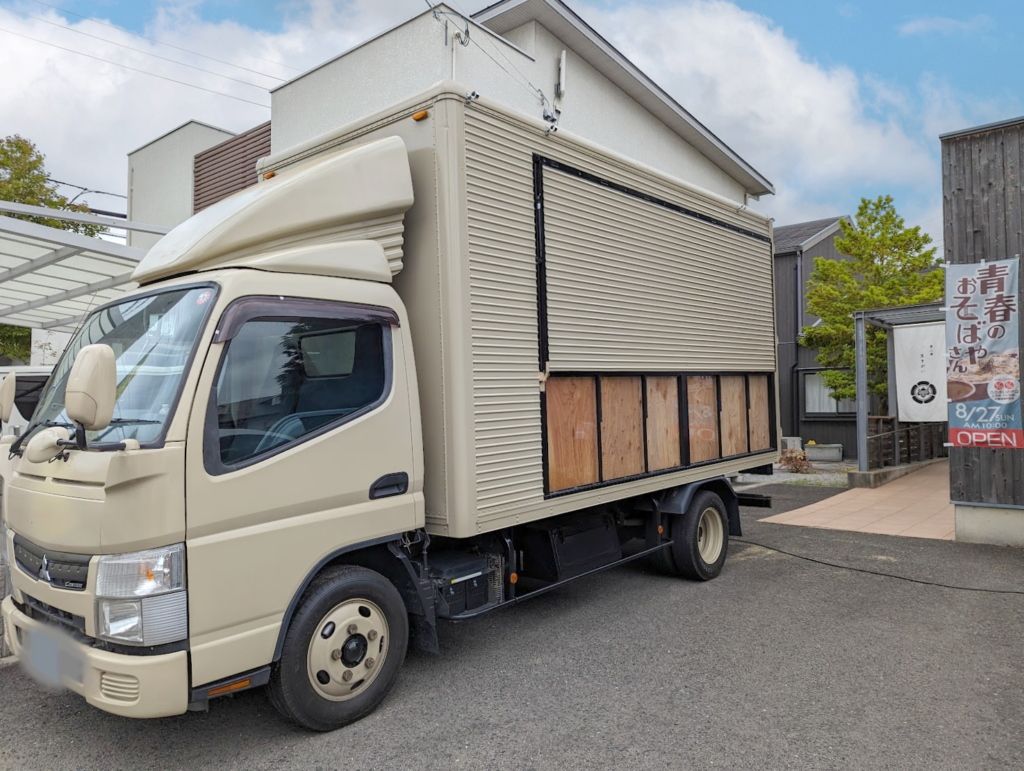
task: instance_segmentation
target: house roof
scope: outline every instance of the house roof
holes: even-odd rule
[[[816,237],[820,236],[824,237],[829,230],[837,230],[839,219],[850,219],[844,215],[778,227],[774,229],[775,254],[777,255],[795,252],[799,247],[807,248],[817,242]]]
[[[219,127],[197,120],[189,120],[165,132],[157,137],[146,142],[146,143],[127,153],[130,156],[155,143],[189,126],[194,125],[202,127],[223,133],[230,137],[235,136],[235,133]]]
[[[500,35],[535,20],[561,40],[589,64],[715,163],[753,195],[771,194],[775,192],[773,184],[724,143],[560,0],[501,0],[473,15],[474,20]]]
[[[943,134],[939,136],[940,141],[948,140],[999,129],[1012,127],[1020,124],[1024,124],[1024,116],[978,126],[963,129]]]

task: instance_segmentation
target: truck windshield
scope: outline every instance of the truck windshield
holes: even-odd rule
[[[133,438],[142,443],[152,442],[161,436],[179,395],[183,379],[197,341],[213,303],[216,290],[208,285],[149,294],[99,309],[88,317],[70,341],[46,386],[33,417],[33,431],[44,425],[72,425],[65,411],[65,388],[77,352],[84,346],[97,343],[109,345],[114,351],[117,370],[117,395],[111,424],[105,429],[86,432],[88,442],[117,442]]]

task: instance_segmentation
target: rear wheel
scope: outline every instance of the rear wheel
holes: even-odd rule
[[[315,579],[306,592],[288,628],[280,660],[274,669],[268,689],[271,702],[285,717],[311,730],[330,731],[366,716],[384,699],[394,682],[405,656],[408,638],[408,620],[404,603],[399,593],[386,577],[362,567],[342,566],[328,569]]]
[[[720,573],[725,562],[728,548],[728,519],[724,503],[718,495],[707,490],[696,493],[686,514],[669,517],[671,544],[655,554],[655,566],[664,573],[705,581],[714,578]]]

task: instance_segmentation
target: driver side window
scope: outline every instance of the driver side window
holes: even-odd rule
[[[215,385],[216,409],[216,443],[223,472],[317,435],[383,402],[388,387],[385,325],[375,321],[317,317],[259,317],[245,321],[228,343]]]

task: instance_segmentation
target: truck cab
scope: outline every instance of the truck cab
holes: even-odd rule
[[[423,526],[423,464],[416,376],[405,307],[390,284],[392,273],[379,243],[363,241],[287,246],[205,269],[181,271],[175,260],[190,252],[177,247],[157,279],[146,281],[146,262],[137,273],[144,283],[135,293],[92,312],[74,335],[42,395],[31,426],[4,454],[4,505],[11,594],[2,605],[9,646],[41,672],[111,713],[143,717],[179,714],[223,678],[264,668],[274,657],[286,611],[318,563],[351,545],[389,539]],[[108,419],[88,428],[68,414],[78,353],[96,345],[111,349],[116,385]],[[400,142],[346,155],[339,169],[320,163],[313,173],[348,177],[363,163],[387,172],[389,155],[405,155]],[[399,165],[385,204],[362,199],[356,211],[411,205],[408,165]],[[54,623],[68,634],[50,645],[38,642]],[[252,200],[235,209],[235,216],[251,217]],[[218,225],[231,216],[222,209],[207,221]],[[165,253],[155,249],[147,259],[159,264]],[[218,249],[203,244],[203,260]]]

